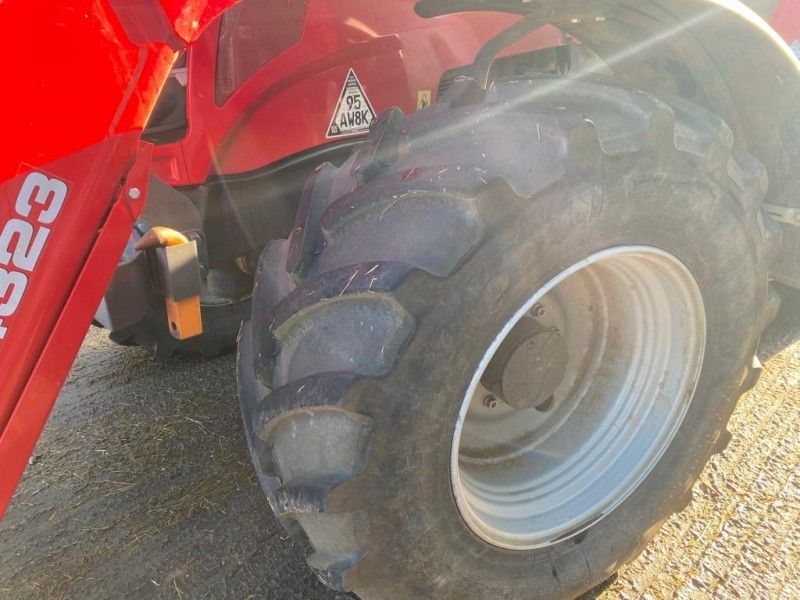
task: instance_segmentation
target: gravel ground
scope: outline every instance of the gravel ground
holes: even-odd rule
[[[232,356],[209,361],[184,357],[157,364],[144,350],[114,347],[99,329],[91,329],[0,530],[0,598],[350,598],[327,591],[306,569],[303,549],[285,537],[268,508],[249,465],[239,421]],[[729,427],[734,437],[726,451],[712,460],[694,489],[694,503],[670,520],[644,553],[589,597],[610,598],[800,598],[800,341],[800,303],[786,311],[766,336],[760,352],[766,368],[758,386],[741,400]]]

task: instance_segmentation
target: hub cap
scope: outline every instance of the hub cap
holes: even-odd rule
[[[498,333],[475,371],[462,404],[452,443],[451,478],[456,502],[465,521],[477,535],[496,546],[520,550],[548,546],[582,532],[620,504],[641,483],[669,446],[689,406],[702,366],[706,330],[705,313],[698,285],[686,267],[670,253],[644,245],[607,249],[567,268],[528,299]],[[526,395],[519,382],[531,382],[537,389]],[[531,349],[544,353],[540,364],[530,357]]]

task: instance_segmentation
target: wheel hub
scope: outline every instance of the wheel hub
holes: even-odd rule
[[[452,444],[451,479],[458,508],[470,529],[491,544],[522,551],[550,545],[582,532],[624,501],[650,472],[666,450],[682,422],[699,377],[705,345],[705,313],[699,288],[691,273],[676,257],[657,248],[627,245],[602,251],[564,270],[529,298],[500,329],[475,371],[463,401]]]
[[[544,326],[533,317],[525,317],[518,322],[500,346],[488,366],[481,380],[482,385],[491,391],[498,399],[515,408],[522,409],[547,406],[564,377],[568,360],[568,352],[565,340],[558,330]]]

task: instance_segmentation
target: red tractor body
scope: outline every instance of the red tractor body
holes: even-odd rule
[[[365,133],[372,116],[396,105],[408,114],[436,100],[444,72],[469,65],[482,44],[516,20],[514,16],[501,14],[465,13],[425,20],[414,13],[412,1],[376,4],[368,1],[287,3],[271,0],[244,0],[210,25],[186,56],[186,112],[185,135],[181,135],[180,123],[171,131],[175,141],[157,145],[153,157],[153,170],[166,184],[182,186],[204,183],[211,175],[241,173],[255,170],[285,158]],[[354,133],[330,134],[329,127],[346,79],[352,68],[372,108]],[[561,32],[546,26],[506,52],[510,54],[562,45]],[[169,139],[169,132],[162,131],[153,138]]]
[[[409,114],[432,103],[468,68],[482,44],[514,22],[514,16],[500,13],[465,13],[425,19],[414,13],[414,1],[374,4],[366,2],[327,2],[285,3],[272,0],[244,0],[211,24],[195,44],[177,61],[143,137],[154,144],[152,173],[162,181],[150,187],[148,204],[96,317],[118,343],[148,346],[161,358],[178,351],[213,355],[234,345],[239,322],[249,316],[253,260],[270,240],[289,237],[302,190],[310,172],[324,161],[340,164],[365,136],[375,116],[394,106]],[[132,246],[155,223],[175,229],[196,240],[202,283],[200,297],[205,333],[179,343],[174,340],[163,312],[164,301],[151,265]],[[507,49],[496,62],[499,73],[520,75],[545,64],[555,73],[571,59],[568,37],[552,26],[543,26]]]

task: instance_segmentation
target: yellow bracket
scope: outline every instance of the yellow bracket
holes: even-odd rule
[[[182,340],[200,335],[203,331],[201,310],[199,293],[174,299],[173,283],[172,262],[178,264],[181,270],[197,262],[196,243],[189,240],[181,233],[166,227],[152,227],[135,245],[135,250],[155,250],[158,254],[158,270],[164,292],[167,317],[171,335],[177,339]],[[184,246],[190,244],[189,253],[182,252]],[[178,283],[175,287],[182,287]]]

